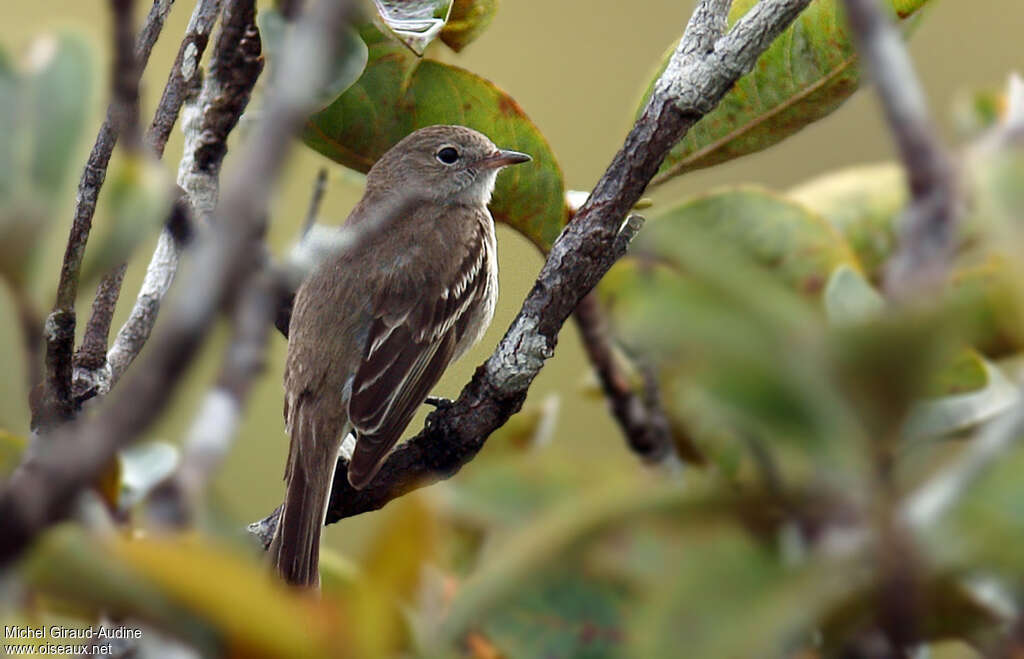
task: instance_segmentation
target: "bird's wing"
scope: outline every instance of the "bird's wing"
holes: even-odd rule
[[[369,482],[451,360],[466,329],[474,302],[485,295],[488,275],[483,243],[470,244],[458,268],[453,269],[447,283],[417,296],[404,296],[407,302],[382,306],[371,327],[365,356],[353,379],[349,407],[349,418],[358,436],[349,469],[349,482],[359,489]],[[485,238],[480,234],[473,239],[481,242]]]

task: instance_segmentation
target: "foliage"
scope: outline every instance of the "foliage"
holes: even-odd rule
[[[254,543],[238,537],[237,524],[208,515],[194,531],[171,533],[148,524],[147,509],[179,458],[173,446],[150,442],[123,453],[96,487],[100,510],[119,527],[95,533],[72,524],[53,529],[27,554],[11,587],[28,605],[8,617],[19,624],[106,619],[147,626],[150,652],[166,637],[184,641],[206,656],[283,657],[311,656],[668,657],[829,656],[850,650],[905,613],[923,646],[954,638],[991,652],[1021,605],[1024,451],[1005,440],[994,469],[959,478],[965,465],[987,465],[986,443],[1020,404],[1017,385],[1024,327],[1018,252],[1024,245],[1024,159],[1019,150],[987,148],[963,156],[970,207],[949,283],[931,299],[895,307],[880,290],[907,200],[903,171],[891,163],[832,172],[783,192],[752,185],[729,186],[657,208],[629,253],[597,289],[626,354],[655,373],[673,428],[705,456],[702,467],[625,469],[620,456],[565,456],[545,440],[556,426],[559,398],[533,402],[495,435],[461,478],[391,503],[359,557],[321,551],[322,597],[291,592],[272,580]],[[503,146],[531,153],[534,162],[500,176],[492,205],[495,216],[547,251],[569,217],[561,169],[543,134],[508,93],[475,74],[429,55],[444,46],[458,52],[481,35],[495,14],[497,0],[400,3],[376,0],[378,14],[347,34],[328,87],[300,137],[309,147],[353,170],[365,172],[386,149],[417,127],[441,122],[473,125]],[[756,69],[674,149],[658,181],[766,148],[836,109],[858,86],[861,74],[836,0],[818,0],[763,58]],[[12,287],[25,285],[27,259],[58,191],[83,119],[66,94],[87,95],[90,58],[81,43],[64,38],[48,63],[24,73],[0,55],[0,120],[19,129],[0,133],[0,262]],[[112,225],[88,250],[95,273],[124,258],[166,202],[147,177],[147,163],[130,161],[111,176]],[[1000,130],[1008,105],[988,95],[966,106],[985,116],[962,119],[982,138]],[[281,14],[267,9],[259,19],[271,66],[290,28]],[[13,470],[26,439],[0,430],[0,476]],[[954,492],[948,505],[921,519],[918,504],[935,489]],[[900,18],[908,19],[925,1],[892,2]],[[914,605],[894,614],[894,592]],[[754,3],[735,1],[732,21]]]

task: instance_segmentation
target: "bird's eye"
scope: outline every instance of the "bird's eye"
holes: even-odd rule
[[[436,157],[441,163],[448,165],[454,164],[459,159],[459,153],[454,147],[444,147],[437,152]]]

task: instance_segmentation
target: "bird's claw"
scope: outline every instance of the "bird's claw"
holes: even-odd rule
[[[424,401],[425,404],[435,407],[437,410],[450,408],[454,404],[453,400],[447,398],[441,397],[428,396]]]

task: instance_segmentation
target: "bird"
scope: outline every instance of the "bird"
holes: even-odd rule
[[[341,442],[350,433],[356,438],[346,476],[354,489],[366,488],[445,369],[480,339],[493,317],[498,291],[496,243],[493,219],[488,207],[500,169],[532,160],[526,153],[498,148],[486,135],[465,126],[436,125],[414,131],[385,152],[367,173],[364,195],[346,219],[343,229],[361,236],[355,248],[339,249],[314,269],[297,290],[292,311],[284,379],[284,418],[290,444],[285,474],[286,495],[269,554],[277,573],[290,584],[316,588],[319,584],[319,546]]]

